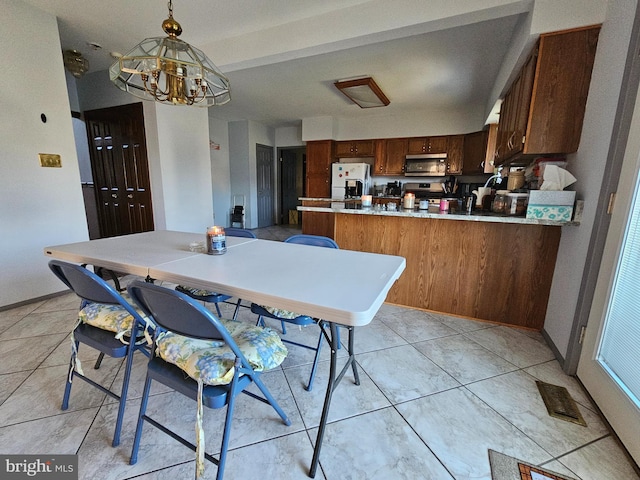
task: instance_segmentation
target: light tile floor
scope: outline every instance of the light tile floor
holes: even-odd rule
[[[356,331],[356,347],[361,386],[354,385],[349,372],[335,393],[316,479],[418,479],[441,480],[491,479],[487,449],[492,449],[580,480],[639,480],[633,464],[618,444],[575,379],[564,375],[540,334],[393,306],[384,304],[371,324]],[[194,477],[193,452],[146,424],[137,465],[128,465],[146,360],[141,354],[135,363],[121,444],[111,448],[116,406],[112,400],[81,381],[74,382],[69,411],[61,412],[60,408],[70,347],[68,335],[76,319],[78,302],[70,293],[45,301],[39,301],[0,313],[0,453],[79,454],[80,479],[178,479]],[[305,391],[312,353],[291,347],[289,356],[281,368],[265,374],[265,382],[293,422],[285,427],[271,408],[242,395],[238,399],[225,478],[244,480],[250,478],[305,479],[311,459],[328,375],[328,362],[321,362],[312,392]],[[155,388],[149,404],[150,412],[192,437],[196,403],[165,388]],[[567,387],[588,423],[588,428],[549,417],[535,385],[535,379]],[[224,411],[205,410],[207,450],[217,454]],[[93,372],[102,382],[120,384],[122,373],[121,362],[105,359],[100,370]],[[259,237],[281,240],[297,230],[293,228],[277,231],[258,230]],[[301,330],[289,329],[289,335],[314,341],[318,330],[309,328]],[[89,371],[96,355],[86,346],[80,356]],[[216,466],[207,463],[206,478],[215,478]],[[255,321],[248,309],[242,309],[240,319]]]

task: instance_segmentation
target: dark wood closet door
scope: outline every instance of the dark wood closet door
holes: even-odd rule
[[[96,194],[101,237],[109,237],[154,230],[151,198],[148,163],[144,126],[143,108],[141,103],[84,112],[85,116],[93,176]]]

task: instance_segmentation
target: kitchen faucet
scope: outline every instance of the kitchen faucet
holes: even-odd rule
[[[487,187],[491,180],[495,179],[499,179],[501,180],[494,182],[497,183],[501,183],[502,177],[501,173],[502,169],[502,167],[499,167],[498,172],[490,177],[489,177],[484,186],[485,187]]]

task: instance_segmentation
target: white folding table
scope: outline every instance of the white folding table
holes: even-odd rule
[[[359,381],[353,350],[354,327],[366,325],[370,322],[384,301],[389,290],[405,269],[406,262],[403,257],[235,237],[227,237],[227,252],[221,256],[189,251],[189,243],[204,240],[204,234],[167,231],[154,231],[130,235],[49,247],[44,248],[45,255],[72,262],[88,264],[151,279],[183,284],[214,291],[257,303],[298,312],[330,322],[330,335],[324,334],[331,346],[330,375],[309,476],[315,476],[333,391],[349,368],[353,369],[356,385]],[[337,373],[338,326],[349,328],[349,357],[341,371]]]

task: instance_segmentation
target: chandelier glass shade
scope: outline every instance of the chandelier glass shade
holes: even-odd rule
[[[190,105],[206,107],[225,104],[230,100],[230,85],[228,80],[202,51],[177,38],[183,32],[180,24],[173,19],[171,0],[169,6],[169,17],[162,24],[163,29],[168,36],[148,38],[142,41],[126,54],[119,58],[110,68],[110,79],[120,89],[142,99],[175,105]]]

